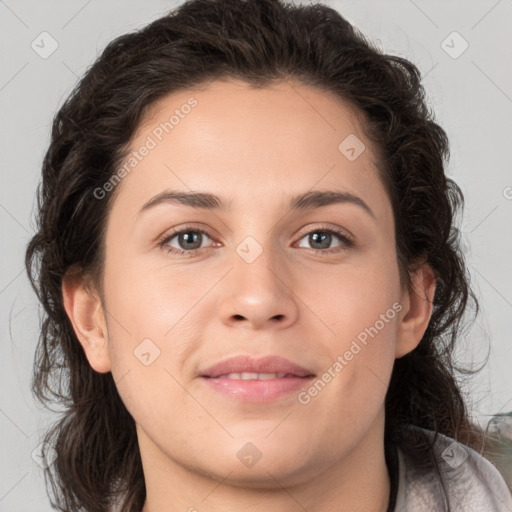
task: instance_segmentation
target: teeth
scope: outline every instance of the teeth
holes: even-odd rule
[[[258,374],[256,373],[242,372],[244,373],[240,373],[240,379],[245,380],[253,380],[258,378]]]
[[[261,373],[245,372],[240,373],[231,373],[220,376],[220,377],[232,379],[251,380],[266,380],[278,378],[283,378],[289,374],[283,373]]]

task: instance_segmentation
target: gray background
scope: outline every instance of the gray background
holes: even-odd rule
[[[400,0],[381,2],[355,1],[326,1],[388,52],[407,57],[420,67],[430,103],[450,138],[452,154],[448,171],[465,192],[466,208],[462,224],[465,249],[475,288],[481,301],[482,312],[460,349],[461,361],[480,364],[490,348],[489,362],[482,371],[465,386],[473,416],[483,426],[494,413],[512,410],[512,269],[512,171],[512,47],[510,36],[512,21],[512,0],[450,1]],[[144,25],[176,6],[176,1],[54,1],[0,0],[0,111],[2,126],[0,145],[0,224],[2,244],[0,279],[1,392],[0,403],[0,512],[43,512],[51,510],[45,492],[41,468],[31,456],[47,423],[56,418],[35,405],[29,390],[31,369],[38,332],[38,305],[24,272],[24,249],[34,229],[32,220],[35,190],[39,179],[41,162],[48,143],[52,117],[77,80],[106,44],[116,36]],[[45,60],[31,47],[32,41],[42,46],[40,33],[47,31],[59,47]],[[470,46],[460,55],[465,40]],[[51,48],[49,39],[45,39],[45,50]]]

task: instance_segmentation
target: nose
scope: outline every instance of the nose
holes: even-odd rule
[[[266,247],[261,254],[253,261],[249,262],[234,251],[232,259],[232,269],[222,281],[220,291],[221,295],[220,312],[222,323],[231,326],[242,326],[249,329],[284,329],[297,321],[298,313],[298,299],[293,290],[293,284],[290,277],[291,273],[286,271],[286,262],[271,256],[272,249]]]

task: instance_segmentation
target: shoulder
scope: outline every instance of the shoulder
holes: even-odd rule
[[[416,427],[410,427],[410,438],[397,446],[399,479],[396,512],[430,512],[434,511],[467,512],[512,512],[512,495],[504,479],[492,463],[472,449],[441,434],[434,436],[434,432]],[[430,445],[428,451],[411,449],[417,440]]]

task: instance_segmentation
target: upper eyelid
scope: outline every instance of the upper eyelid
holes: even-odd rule
[[[158,237],[157,240],[161,242],[172,238],[181,233],[192,231],[196,231],[205,234],[211,238],[212,238],[212,234],[210,232],[209,228],[190,225],[185,225],[185,226],[175,230],[170,230],[170,232],[166,232]]]
[[[350,231],[340,226],[336,226],[320,225],[320,226],[309,228],[306,227],[300,230],[300,238],[306,235],[316,231],[328,231],[338,236],[342,236],[336,231],[341,231],[342,234],[347,238],[351,240],[355,238]]]

